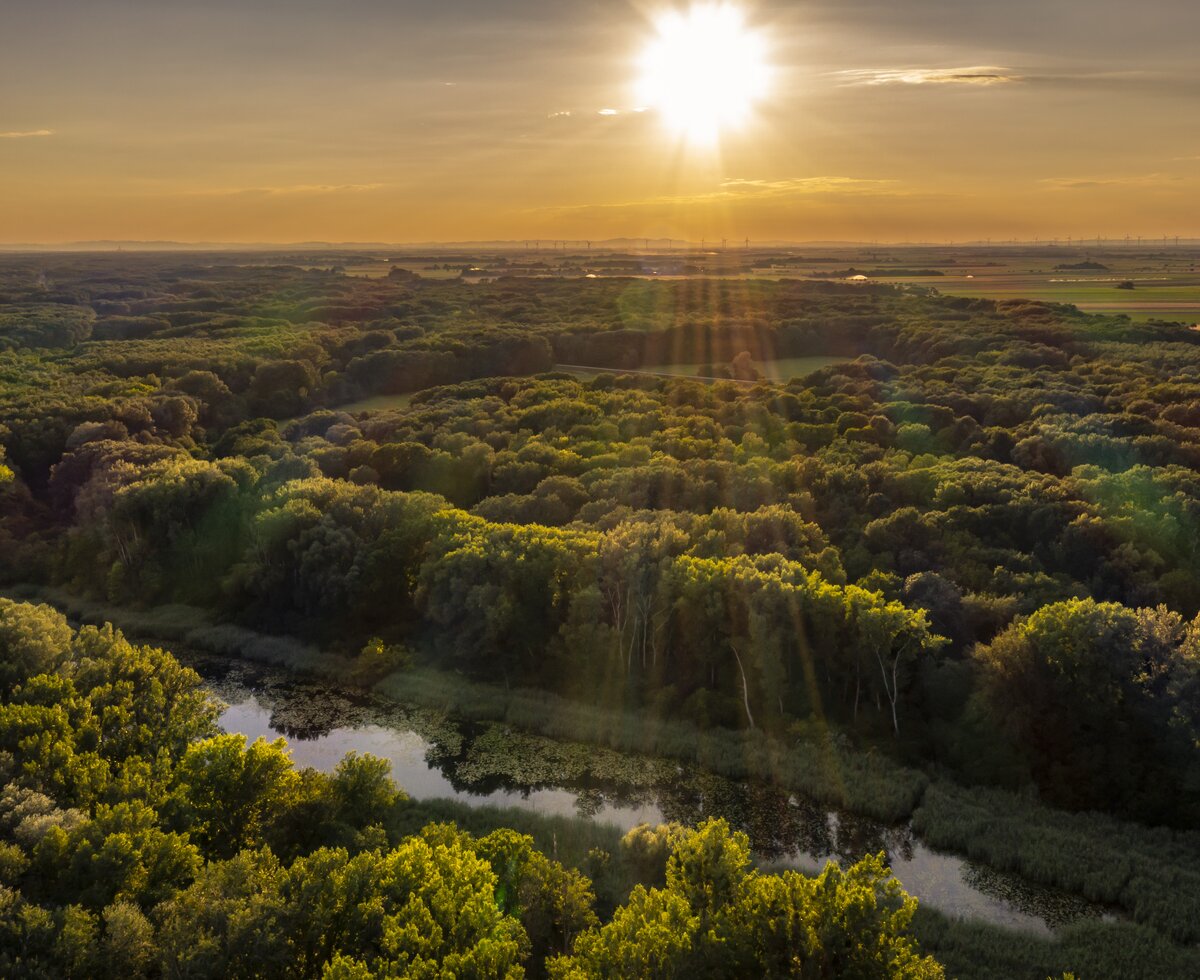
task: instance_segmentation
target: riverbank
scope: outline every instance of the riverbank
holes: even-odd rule
[[[536,691],[504,690],[424,668],[393,674],[375,685],[374,692],[399,702],[434,709],[463,720],[504,723],[519,731],[695,765],[731,779],[759,779],[789,789],[828,806],[890,822],[911,821],[932,843],[1046,886],[1059,888],[1111,906],[1179,943],[1195,943],[1200,937],[1200,835],[1146,828],[1102,816],[1061,813],[1014,793],[964,788],[897,765],[877,754],[854,753],[823,732],[786,746],[755,732],[702,732],[687,723],[661,721],[574,703]],[[262,635],[239,627],[214,624],[202,610],[174,605],[146,611],[111,607],[53,589],[26,586],[7,590],[11,597],[53,604],[80,622],[112,622],[136,640],[166,645],[181,644],[221,656],[232,656],[344,683],[346,664],[296,640]],[[1139,943],[1151,942],[1139,933]]]
[[[928,777],[916,770],[896,764],[880,753],[849,750],[835,732],[822,729],[805,730],[786,744],[759,731],[701,730],[691,723],[652,718],[643,714],[578,703],[543,691],[515,688],[510,690],[430,668],[414,668],[387,675],[370,689],[375,693],[404,704],[431,708],[464,720],[501,723],[534,734],[641,755],[657,756],[696,766],[728,778],[763,780],[803,795],[830,808],[847,810],[888,824],[908,821],[928,786]],[[81,623],[112,623],[141,642],[180,643],[201,651],[281,667],[346,685],[349,663],[291,638],[266,635],[230,624],[215,624],[203,609],[179,605],[143,610],[111,606],[53,588],[25,585],[8,588],[9,597],[49,603]]]

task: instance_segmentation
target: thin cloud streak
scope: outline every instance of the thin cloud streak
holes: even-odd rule
[[[840,176],[816,176],[773,180],[727,178],[712,192],[689,195],[670,195],[625,202],[552,206],[529,209],[528,214],[566,214],[590,212],[606,212],[668,207],[675,208],[781,199],[826,197],[845,194],[897,197],[906,197],[910,195],[895,180],[859,178]]]
[[[1024,81],[1026,77],[1010,69],[993,66],[975,66],[974,67],[942,68],[853,69],[833,73],[838,77],[845,79],[844,85],[852,86],[917,85],[942,85],[953,84],[979,86],[987,86]]]
[[[880,190],[893,189],[898,182],[891,179],[877,179],[842,176],[815,176],[772,180],[735,178],[728,178],[723,181],[716,196],[733,197],[764,196]]]
[[[55,131],[48,129],[39,129],[41,130],[23,131],[16,131],[0,132],[0,138],[5,139],[18,139],[47,137],[55,135]]]
[[[592,109],[579,110],[571,109],[554,111],[547,113],[546,119],[563,119],[572,118],[577,116],[588,117],[593,115],[608,118],[630,115],[640,115],[650,111],[646,106],[636,106],[628,108],[618,108],[606,106],[598,109]]]
[[[1014,84],[1029,85],[1158,85],[1170,90],[1189,83],[1186,77],[1143,70],[1054,72],[1043,69],[1022,69],[994,66],[848,69],[830,73],[831,77],[841,80],[841,86],[849,88],[888,86],[936,87],[947,86],[988,87]]]
[[[1158,173],[1100,177],[1093,176],[1044,178],[1039,182],[1045,187],[1055,190],[1078,190],[1102,187],[1157,187],[1170,186],[1181,182],[1181,177]]]

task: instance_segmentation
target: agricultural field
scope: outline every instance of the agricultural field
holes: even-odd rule
[[[869,281],[934,288],[947,295],[999,299],[1030,299],[1076,305],[1086,312],[1124,314],[1137,321],[1172,320],[1200,321],[1200,249],[1189,243],[1147,249],[1115,241],[1088,248],[1076,246],[900,246],[822,250],[828,254],[805,256],[809,249],[742,257],[743,264],[766,275],[794,278],[825,277],[842,280],[862,276]]]
[[[399,394],[395,395],[375,395],[342,404],[337,406],[340,410],[350,414],[359,414],[373,412],[388,411],[407,408],[411,402],[412,394]]]
[[[838,362],[839,358],[819,355],[793,358],[777,358],[759,362],[751,360],[748,365],[759,378],[775,382],[784,382],[807,375]],[[634,373],[651,376],[697,378],[708,380],[723,380],[704,373],[713,369],[713,364],[687,363],[671,363],[638,369]],[[580,377],[593,377],[606,372],[602,369],[560,364],[555,368]],[[367,407],[378,407],[372,403]]]
[[[1104,270],[1055,270],[1043,259],[1035,269],[1032,261],[1010,260],[1004,268],[946,268],[944,276],[933,280],[926,278],[880,277],[884,282],[931,285],[948,295],[1000,299],[1024,298],[1074,305],[1085,312],[1127,315],[1136,322],[1155,320],[1200,323],[1200,276],[1194,255],[1136,256],[1101,254],[1062,260],[1068,264],[1091,261],[1106,266]],[[1132,284],[1132,288],[1122,288],[1123,284]]]
[[[629,277],[683,281],[694,275],[731,280],[752,280],[758,278],[852,280],[933,288],[948,295],[997,299],[1029,299],[1075,305],[1086,312],[1126,315],[1138,323],[1154,320],[1200,322],[1200,250],[1190,244],[1140,249],[1122,242],[1084,248],[1065,246],[984,246],[792,247],[784,249],[732,248],[717,252],[689,247],[639,252],[455,251],[415,257],[402,254],[355,260],[339,268],[347,275],[377,278],[389,275],[394,269],[429,279],[501,280],[515,276],[559,279]]]

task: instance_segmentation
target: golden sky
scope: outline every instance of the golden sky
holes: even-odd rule
[[[612,236],[810,241],[1200,235],[1200,3],[1188,0],[832,0],[740,3],[747,27],[765,46],[771,81],[755,112],[709,147],[682,141],[656,108],[639,112],[639,61],[667,4],[598,0],[4,0],[0,5],[0,242],[44,243],[102,239],[243,242],[601,239]],[[740,77],[719,59],[712,78]]]

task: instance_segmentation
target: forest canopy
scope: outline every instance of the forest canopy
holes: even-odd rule
[[[193,265],[168,256],[138,260],[136,276],[99,258],[9,260],[0,272],[11,346],[1,356],[5,499],[0,531],[12,544],[6,578],[58,584],[120,604],[195,603],[253,628],[316,636],[336,655],[354,656],[372,637],[411,648],[419,662],[712,725],[781,731],[818,713],[868,739],[889,732],[907,759],[937,760],[970,780],[1034,786],[1052,803],[1183,825],[1199,815],[1194,620],[1199,610],[1200,335],[1182,327],[1083,314],[1068,306],[944,298],[927,289],[812,282],[501,279],[478,284],[400,276],[371,280],[292,266]],[[1086,635],[1129,621],[1155,639],[1116,644],[1103,682],[1095,664],[1070,666],[1070,682],[1036,713],[1026,692],[1042,670],[1042,626],[1068,615]],[[846,360],[785,382],[703,382],[620,372],[688,361],[708,370],[744,355],[755,365],[814,354]],[[1045,728],[1066,691],[1090,719],[1078,737]],[[355,410],[354,400],[408,392],[389,410]],[[591,365],[590,375],[554,373],[555,364]],[[1118,763],[1127,750],[1142,758],[1141,771]]]
[[[870,782],[835,795],[887,819],[911,819],[944,845],[1114,905],[1178,943],[1196,942],[1193,863],[1180,859],[1168,875],[1120,866],[1107,876],[1040,857],[1061,847],[1060,827],[1114,826],[1103,855],[1134,839],[1158,854],[1185,853],[1200,812],[1200,333],[1180,324],[1095,315],[1052,303],[950,298],[927,286],[721,279],[422,279],[405,271],[372,280],[290,256],[44,256],[0,259],[0,589],[50,590],[119,610],[190,606],[217,624],[312,642],[328,670],[364,687],[415,668],[491,691],[527,690],[585,710],[659,721],[734,745],[764,745],[763,769],[790,755],[856,761],[854,771],[904,772],[887,793]],[[36,975],[106,975],[131,962],[148,975],[244,975],[252,956],[284,975],[594,976],[703,973],[783,975],[799,962],[813,975],[940,976],[911,940],[912,905],[875,859],[813,877],[757,871],[737,830],[717,822],[628,843],[658,855],[638,887],[596,898],[600,869],[564,866],[519,835],[406,824],[405,800],[376,759],[348,758],[333,776],[295,769],[284,746],[219,733],[215,705],[171,655],[92,627],[76,632],[50,609],[0,602],[0,752],[4,963]],[[1038,835],[1039,857],[1011,851],[1010,815]],[[370,905],[371,916],[306,913]]]

